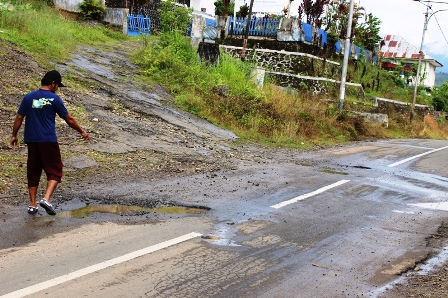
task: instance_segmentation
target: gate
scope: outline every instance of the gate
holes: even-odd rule
[[[151,23],[150,18],[142,15],[137,15],[129,14],[127,19],[128,27],[128,35],[131,36],[139,36],[143,34],[148,35],[150,34],[151,28]]]

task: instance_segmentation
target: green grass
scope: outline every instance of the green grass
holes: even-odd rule
[[[274,146],[295,147],[302,148],[312,146],[329,146],[366,138],[409,137],[427,137],[431,135],[424,123],[403,121],[399,119],[393,119],[394,115],[390,116],[392,125],[388,128],[381,125],[367,123],[360,117],[353,113],[345,112],[340,114],[337,109],[337,94],[315,95],[302,90],[298,93],[284,91],[268,83],[263,88],[257,88],[250,78],[250,71],[254,64],[234,59],[225,54],[221,54],[219,65],[209,66],[199,62],[195,50],[191,48],[189,40],[182,36],[170,33],[169,35],[162,34],[159,40],[154,40],[135,55],[135,61],[141,66],[148,78],[168,88],[175,96],[176,103],[184,109],[219,125],[230,129],[243,139]],[[369,84],[373,87],[367,95],[390,98],[407,102],[412,102],[413,88],[406,88],[400,80],[392,79],[394,75],[367,63],[364,70],[364,64],[356,68],[351,64],[350,75],[354,82]],[[371,110],[372,103],[348,94],[344,104],[344,109],[362,112]],[[221,85],[228,86],[228,96],[222,96],[213,91],[213,87]],[[424,92],[420,92],[417,103],[430,104],[431,100]],[[377,87],[378,78],[381,83]],[[439,131],[433,135],[441,135]],[[327,98],[334,98],[329,102]]]
[[[191,47],[190,40],[178,32],[174,31],[155,37],[145,37],[142,49],[137,52],[134,59],[142,68],[147,80],[158,82],[169,90],[175,97],[176,103],[184,109],[223,127],[230,129],[245,139],[275,146],[306,147],[311,144],[327,146],[365,138],[394,136],[395,137],[411,137],[430,134],[417,123],[401,125],[391,118],[391,128],[367,124],[354,114],[348,113],[339,114],[337,110],[337,95],[314,95],[303,90],[298,93],[283,91],[270,84],[258,89],[249,76],[253,64],[236,60],[222,53],[218,66],[208,66],[199,62],[196,50]],[[39,2],[17,2],[13,11],[0,10],[0,18],[1,38],[10,41],[43,61],[64,62],[79,45],[101,45],[129,40],[122,32],[108,29],[101,25],[90,23],[82,23],[62,15],[60,11],[48,7]],[[369,95],[396,99],[408,102],[412,100],[412,89],[400,86],[401,82],[394,79],[392,74],[360,62],[356,69],[352,64],[349,70],[350,75],[354,82],[369,84],[380,79],[380,87],[371,89]],[[344,105],[361,111],[369,109],[369,105],[353,105],[360,100],[353,96],[347,96]],[[221,85],[228,86],[228,96],[222,96],[213,91],[213,87]],[[418,103],[431,103],[424,92],[419,92]],[[329,96],[334,101],[327,101]]]
[[[27,52],[44,59],[51,59],[58,62],[65,61],[78,45],[104,44],[128,39],[121,32],[108,29],[101,25],[89,25],[81,23],[69,18],[65,18],[58,10],[50,8],[44,5],[37,5],[33,2],[17,1],[14,5],[14,10],[0,10],[0,28],[4,32],[0,34],[0,38],[7,40],[15,44]]]

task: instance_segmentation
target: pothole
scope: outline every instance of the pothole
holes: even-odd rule
[[[88,216],[94,213],[105,213],[119,215],[125,214],[130,215],[137,215],[141,213],[157,213],[180,214],[199,214],[210,210],[209,208],[203,207],[170,206],[166,206],[154,208],[143,207],[137,206],[115,205],[91,205],[83,207],[77,209],[66,211],[58,211],[55,217],[64,218],[83,218]]]
[[[321,170],[320,172],[332,174],[347,175],[349,174],[345,172],[341,172],[330,169],[323,169],[325,170]]]

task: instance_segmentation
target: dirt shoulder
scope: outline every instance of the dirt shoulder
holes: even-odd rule
[[[138,193],[132,198],[122,197],[118,185],[142,179],[154,181],[205,173],[212,178],[215,172],[231,169],[242,163],[255,163],[268,159],[278,159],[287,158],[287,150],[276,150],[242,142],[230,131],[218,127],[193,115],[183,112],[175,107],[172,96],[161,86],[144,80],[140,75],[138,68],[131,63],[128,56],[139,44],[134,42],[97,48],[87,47],[79,49],[64,65],[55,65],[61,72],[69,88],[62,88],[59,93],[71,113],[91,135],[93,142],[85,143],[78,134],[58,119],[57,123],[59,140],[61,145],[66,172],[63,183],[58,187],[55,197],[58,202],[84,197],[109,203],[119,202],[123,204],[143,205],[148,207],[170,204],[170,196],[154,192],[151,200],[139,198]],[[1,161],[0,168],[3,174],[0,180],[0,203],[7,205],[25,205],[27,200],[26,184],[24,180],[26,167],[26,147],[22,146],[16,151],[11,150],[8,145],[13,121],[19,104],[25,93],[38,87],[40,79],[47,70],[43,68],[32,58],[8,43],[0,40],[0,102],[0,136],[2,141],[0,147]],[[448,268],[446,263],[441,267],[426,275],[411,274],[404,282],[396,285],[380,297],[447,297]],[[448,228],[445,223],[439,230],[439,234],[428,240],[428,246],[440,247],[448,237]],[[99,195],[98,189],[106,190]]]

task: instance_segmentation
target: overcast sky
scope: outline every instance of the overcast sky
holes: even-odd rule
[[[382,21],[380,34],[385,34],[399,35],[416,47],[420,48],[423,32],[426,10],[426,6],[418,1],[408,0],[355,0],[355,2],[365,9],[366,13],[371,13]],[[448,72],[448,0],[432,0],[433,2],[428,3],[432,8],[429,15],[433,12],[446,9],[447,11],[436,12],[428,21],[428,30],[425,32],[423,52],[435,59],[444,66],[437,71]],[[299,1],[293,1],[292,6],[291,13],[296,12]],[[421,1],[426,4],[426,1]]]

